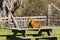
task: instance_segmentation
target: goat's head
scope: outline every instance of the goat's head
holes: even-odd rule
[[[30,17],[28,20],[28,22],[32,22],[33,18]]]

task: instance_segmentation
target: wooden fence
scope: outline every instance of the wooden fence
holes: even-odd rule
[[[60,25],[60,16],[50,16],[50,23],[48,23],[48,21],[47,21],[49,18],[47,18],[47,16],[27,16],[27,17],[14,17],[15,20],[16,20],[16,23],[14,24],[14,22],[12,22],[12,19],[10,17],[4,17],[2,18],[2,17],[0,17],[0,22],[3,22],[5,27],[15,27],[16,24],[19,26],[21,29],[22,27],[28,27],[29,26],[29,23],[28,23],[28,18],[32,17],[31,18],[37,19],[39,21],[42,23],[42,26],[46,26],[46,24],[49,24],[49,25]],[[2,20],[1,19],[2,19]],[[14,21],[14,20],[13,21]]]
[[[56,25],[60,25],[60,16],[54,15],[50,17],[50,24],[53,25],[51,24]]]
[[[3,22],[6,28],[7,27],[13,27],[13,28],[17,26],[15,26],[16,24],[20,27],[18,28],[23,28],[21,27],[25,28],[29,26],[28,19],[28,18],[32,17],[30,18],[37,19],[38,22],[39,20],[42,24],[43,25],[45,26],[46,25],[47,17],[48,16],[28,16],[26,17],[18,17],[10,18],[8,17],[0,18],[1,19],[3,20],[0,22]],[[15,19],[15,25],[14,22],[13,21],[14,21]],[[12,18],[13,20],[12,22]]]

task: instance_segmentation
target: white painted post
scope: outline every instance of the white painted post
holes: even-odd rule
[[[48,26],[50,22],[51,10],[51,5],[49,3],[48,8]]]

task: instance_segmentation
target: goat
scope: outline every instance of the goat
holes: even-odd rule
[[[31,28],[41,28],[41,22],[38,21],[32,18],[30,18],[28,19],[29,25]]]

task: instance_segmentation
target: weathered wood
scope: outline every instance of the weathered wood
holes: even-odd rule
[[[57,7],[52,3],[50,4],[59,11],[60,11],[60,9]]]
[[[27,26],[25,27],[29,26],[25,23],[28,23],[28,18],[30,18],[30,16],[26,17],[13,17],[12,15],[12,19],[9,17],[1,17],[0,19],[2,19],[2,22],[10,22],[8,23],[11,24],[11,21],[13,23],[15,22],[16,25],[17,23],[16,28],[19,26],[22,27],[23,27]],[[31,17],[38,20],[36,21],[46,22],[46,18],[47,20],[46,16],[33,16]],[[7,19],[7,20],[6,21],[6,19]],[[3,21],[3,20],[4,20],[5,21]],[[15,20],[16,21],[14,21],[14,20]],[[12,24],[13,25],[15,24]],[[12,21],[13,20],[13,22]],[[17,25],[18,25],[18,26],[17,26]]]
[[[0,37],[12,36],[14,35],[0,35]]]
[[[7,28],[8,30],[12,30],[13,34],[13,35],[17,35],[17,33],[21,33],[21,31],[23,35],[22,36],[26,37],[27,36],[26,32],[27,30],[34,31],[38,31],[38,32],[37,36],[41,36],[42,34],[40,33],[44,32],[47,32],[47,35],[50,36],[51,35],[50,32],[52,32],[52,29],[50,28],[51,29],[47,28],[48,29],[44,28],[40,28],[42,29],[36,28],[22,28],[16,29],[18,28],[11,29]],[[33,33],[32,35],[34,36]]]
[[[50,27],[44,27],[40,28],[6,28],[4,29],[13,30],[40,30],[45,29],[43,30],[47,29],[50,30],[48,29],[53,29]]]
[[[36,40],[43,39],[55,40],[57,40],[57,37],[53,36],[42,36],[44,37],[22,37],[21,36],[22,40],[29,39],[31,40],[33,38]]]
[[[16,20],[17,21],[27,21],[28,18],[27,18],[24,20],[18,20],[19,19],[24,19],[22,17],[20,18],[21,17],[17,18],[19,17],[14,17]],[[42,19],[37,19],[37,21],[46,21],[46,19],[40,18]],[[4,17],[2,18],[1,16],[0,20],[1,18],[3,20],[4,19],[5,20],[10,18],[8,17]],[[11,20],[10,19],[10,21],[11,21]]]
[[[48,25],[52,24],[53,21],[54,23],[53,22],[54,25],[56,21],[57,23],[58,22],[57,24],[59,24],[60,19],[59,21],[59,15],[56,15],[56,14],[52,16],[51,14],[52,14],[51,10],[53,6],[56,10],[60,11],[60,9],[52,3],[48,5],[48,16],[47,14],[48,21],[47,19],[48,23],[46,24],[50,24]],[[56,20],[56,19],[57,19],[58,20]]]
[[[47,24],[48,26],[50,22],[51,10],[51,4],[48,5],[48,9],[47,20]]]
[[[46,21],[46,19],[38,19],[35,21]],[[24,22],[28,20],[15,20],[19,22],[19,21],[23,22],[22,21]]]
[[[44,16],[26,16],[28,17],[25,16],[23,17],[15,17],[16,19],[23,18],[31,18],[29,17],[34,18],[43,18],[41,19],[46,18],[48,17]]]
[[[58,38],[55,36],[41,36],[39,37],[21,37],[19,38],[26,39],[37,38]]]
[[[11,12],[11,14],[12,20],[17,28],[19,28],[18,24],[14,17],[13,16]]]
[[[36,18],[39,19],[37,18],[41,19],[39,18],[43,19],[46,19],[48,17],[44,16],[31,16],[31,18]],[[30,18],[29,16],[27,17],[15,17],[13,18],[18,19],[23,18],[21,19],[25,18],[28,19],[26,18]],[[8,19],[10,17],[4,17],[0,18],[1,19],[6,19],[4,18]]]
[[[50,36],[51,35],[50,32],[52,32],[52,28],[50,27],[45,28],[47,27],[45,27],[41,27],[43,28],[7,28],[5,29],[12,30],[13,33],[16,34],[22,32],[22,33],[24,37],[27,36],[26,31],[29,30],[34,31],[38,31],[38,34],[34,35],[35,34],[27,34],[30,35],[37,36],[41,36],[42,34],[42,32],[47,32],[47,35]]]
[[[4,20],[9,19],[9,17],[0,17],[0,19]]]

